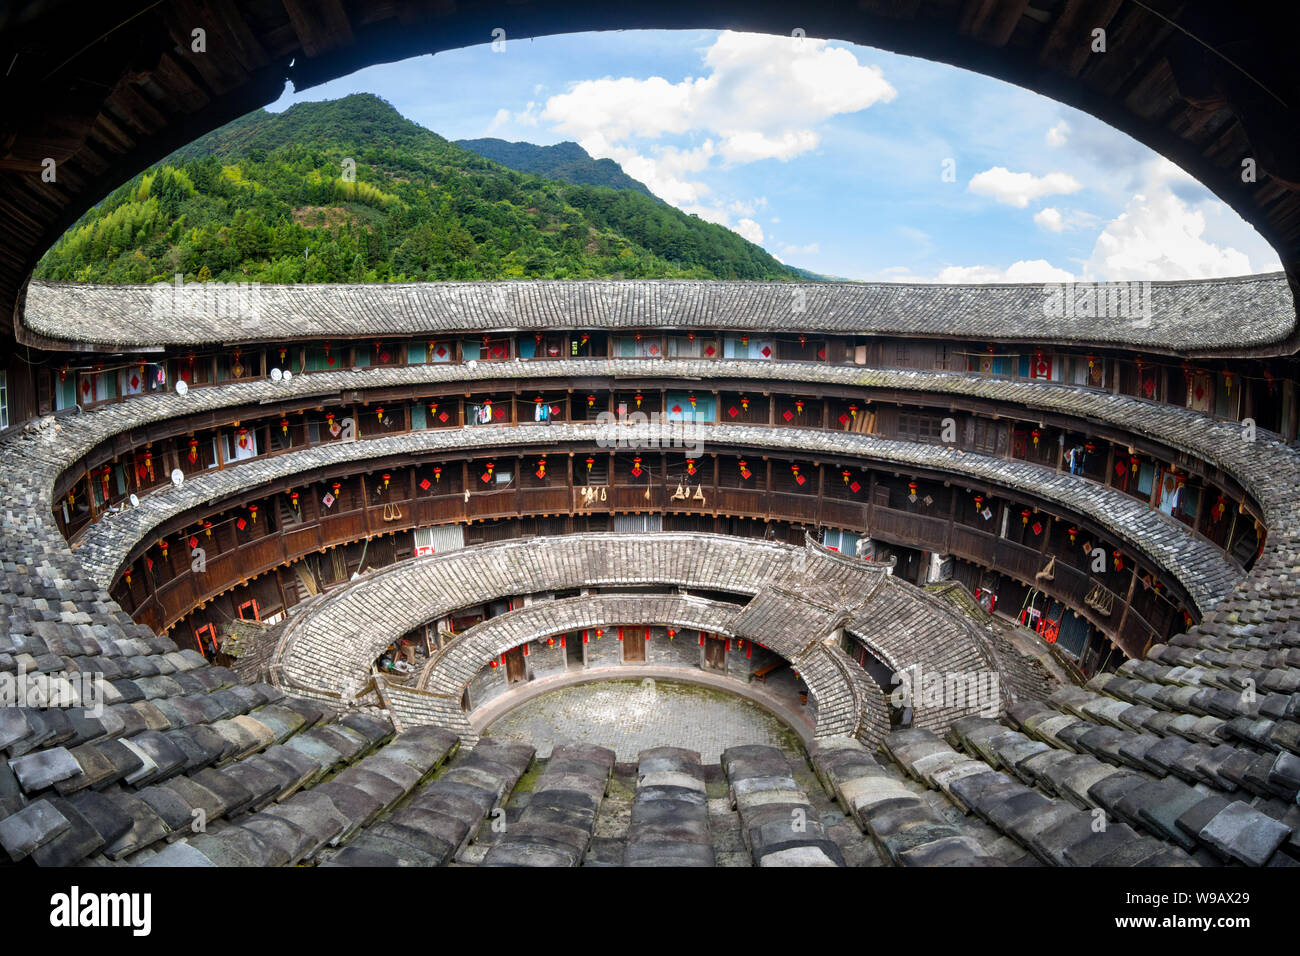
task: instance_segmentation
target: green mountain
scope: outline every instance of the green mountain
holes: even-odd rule
[[[457,140],[456,144],[511,169],[547,178],[578,184],[604,186],[616,189],[627,189],[653,196],[648,187],[625,173],[619,164],[610,159],[595,160],[576,142],[564,142],[550,146],[540,146],[525,142],[509,142],[496,138],[482,138],[469,140]]]
[[[558,181],[512,170],[457,145],[402,117],[390,104],[371,94],[355,94],[339,100],[298,104],[277,115],[258,110],[196,140],[122,186],[84,216],[42,257],[35,274],[42,279],[115,283],[152,282],[183,272],[187,279],[280,283],[419,281],[530,278],[677,278],[794,279],[798,273],[731,231],[675,209],[640,191]]]

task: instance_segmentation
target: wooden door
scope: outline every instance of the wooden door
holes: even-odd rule
[[[705,666],[713,669],[725,670],[726,665],[725,661],[726,641],[709,635],[705,642]]]
[[[621,630],[623,641],[623,662],[645,662],[645,629],[628,627]]]
[[[526,676],[526,672],[522,646],[507,651],[505,655],[507,684],[511,684],[523,681]]]

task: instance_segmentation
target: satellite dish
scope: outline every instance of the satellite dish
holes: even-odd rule
[[[273,382],[277,382],[281,381],[282,375],[282,371],[278,368],[273,368],[270,373],[270,376]]]
[[[293,373],[288,370],[284,370],[282,377],[283,381],[287,383],[292,379]]]
[[[182,484],[184,479],[184,474],[182,470],[176,467],[171,473],[171,479],[174,486],[179,488]]]
[[[186,395],[188,391],[188,384],[182,379],[178,379],[175,386],[176,393],[182,396]]]
[[[134,507],[138,507],[140,503],[138,497],[133,492],[129,497],[130,504]]]

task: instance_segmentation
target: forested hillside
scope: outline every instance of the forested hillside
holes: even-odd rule
[[[730,230],[688,215],[638,191],[556,181],[508,169],[410,122],[377,96],[357,94],[339,100],[295,105],[279,115],[259,110],[203,137],[126,183],[88,213],[44,256],[35,273],[39,278],[116,283],[151,282],[182,273],[189,279],[278,283],[625,277],[792,279],[797,273]]]

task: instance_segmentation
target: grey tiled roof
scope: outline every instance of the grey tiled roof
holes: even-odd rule
[[[257,286],[254,298],[222,302],[214,284],[174,296],[155,287],[31,282],[23,321],[29,329],[51,340],[111,347],[182,345],[358,336],[367,338],[507,330],[657,328],[695,328],[927,336],[1126,345],[1182,352],[1262,346],[1285,339],[1295,320],[1295,307],[1284,273],[1150,284],[1150,316],[1135,311],[1130,317],[1049,317],[1052,285],[971,285],[856,283],[766,283],[731,281],[640,280]]]

